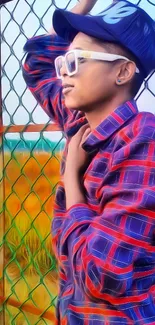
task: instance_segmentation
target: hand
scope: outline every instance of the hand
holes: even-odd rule
[[[70,173],[74,172],[72,173],[77,173],[85,166],[88,161],[88,155],[86,151],[82,148],[82,145],[85,141],[88,136],[91,132],[91,130],[88,124],[87,124],[83,126],[82,126],[78,132],[72,138],[69,144],[68,148],[68,152],[66,162],[65,175],[66,177],[66,173],[72,174]]]
[[[78,14],[85,15],[89,13],[94,6],[96,4],[97,0],[80,0],[71,11],[72,12]]]
[[[91,130],[88,124],[84,125],[80,129],[71,140],[68,147],[68,152],[66,162],[66,166],[64,176],[64,183],[66,198],[66,209],[68,209],[72,206],[79,203],[86,203],[86,200],[83,185],[81,181],[81,178],[80,171],[82,171],[82,167],[86,166],[86,162],[88,164],[89,160],[88,159],[88,155],[84,149],[83,151],[82,145],[85,141],[89,134],[90,134]]]
[[[72,8],[71,12],[77,14],[85,15],[88,14],[89,10],[90,12],[91,10],[94,6],[97,1],[98,0],[80,0],[80,2],[79,2]],[[56,33],[53,27],[52,27],[49,32],[49,34],[55,34],[56,36]]]

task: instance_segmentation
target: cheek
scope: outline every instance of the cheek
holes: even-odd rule
[[[79,88],[81,92],[82,95],[86,97],[89,93],[89,98],[95,98],[103,96],[108,90],[111,86],[111,82],[109,76],[106,75],[105,71],[104,71],[101,69],[90,69],[86,71],[86,72],[81,78],[81,80],[79,77],[78,85],[79,83]]]
[[[112,87],[112,80],[111,80],[109,71],[104,70],[98,66],[96,67],[90,67],[83,69],[81,69],[74,80],[75,87],[74,91],[67,96],[65,98],[65,103],[68,108],[71,108],[76,109],[84,105],[88,105],[102,100],[110,94]]]

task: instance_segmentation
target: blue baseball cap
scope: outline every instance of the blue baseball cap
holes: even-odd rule
[[[127,1],[124,0],[120,1],[116,1],[106,9],[96,16],[87,16],[75,14],[64,10],[55,10],[53,17],[53,27],[58,35],[69,42],[71,42],[78,33],[82,32],[88,35],[104,41],[115,42],[129,50],[135,57],[136,63],[142,74],[146,77],[155,69],[155,23],[151,17],[141,8]]]

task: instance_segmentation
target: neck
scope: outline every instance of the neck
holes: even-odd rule
[[[113,99],[98,105],[95,105],[95,108],[93,108],[88,112],[85,113],[85,115],[87,119],[90,126],[91,130],[95,129],[100,123],[104,120],[118,107],[124,103],[128,100],[131,100],[131,98],[127,97],[129,98],[115,98]]]

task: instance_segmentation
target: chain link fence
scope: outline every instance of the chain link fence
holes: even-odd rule
[[[54,195],[56,186],[59,180],[59,167],[61,155],[65,141],[64,136],[45,114],[27,89],[21,74],[21,66],[24,58],[23,47],[27,39],[32,36],[46,33],[51,28],[52,14],[56,8],[69,9],[75,5],[76,0],[14,0],[1,7],[2,24],[1,28],[2,76],[2,93],[3,123],[1,122],[0,129],[3,136],[1,140],[0,171],[1,175],[0,192],[0,248],[0,303],[1,307],[0,324],[10,325],[17,325],[54,324],[54,317],[58,286],[57,262],[52,251],[50,228],[52,219]],[[136,98],[140,109],[154,112],[155,100],[155,71],[147,79],[141,88]],[[154,0],[131,1],[144,8],[155,20],[155,4]],[[95,14],[103,10],[103,0],[99,0],[92,12]],[[105,7],[112,2],[107,0]]]

